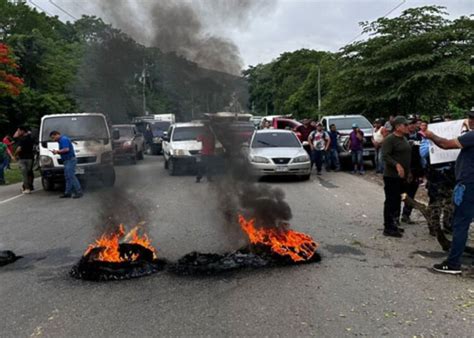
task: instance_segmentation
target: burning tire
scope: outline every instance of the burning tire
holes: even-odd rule
[[[93,281],[100,281],[119,280],[136,278],[152,274],[163,269],[166,261],[160,260],[156,257],[156,251],[152,245],[147,235],[139,235],[139,225],[126,233],[122,224],[119,228],[115,233],[102,235],[94,244],[90,245],[81,259],[71,270],[70,275],[75,278]]]
[[[121,243],[119,246],[121,257],[128,258],[120,262],[112,262],[97,260],[95,259],[103,248],[95,248],[85,255],[81,259],[72,269],[70,273],[72,277],[85,280],[94,281],[98,281],[121,280],[141,277],[153,274],[163,269],[166,262],[154,258],[152,251],[138,244]],[[134,260],[127,259],[134,256]]]

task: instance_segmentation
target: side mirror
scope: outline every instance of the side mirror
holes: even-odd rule
[[[116,140],[120,139],[120,131],[118,129],[114,129],[112,132],[112,137],[115,141]]]
[[[165,135],[161,137],[162,141],[169,142],[170,140],[170,138],[166,135]]]
[[[164,131],[163,134],[164,137],[167,137],[168,136],[168,132],[166,131]]]

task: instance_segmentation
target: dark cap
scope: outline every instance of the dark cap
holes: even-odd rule
[[[469,112],[468,111],[468,116],[472,118],[474,118],[474,108],[473,106]]]
[[[394,128],[401,124],[408,124],[408,120],[403,116],[396,116],[393,121],[392,124]]]

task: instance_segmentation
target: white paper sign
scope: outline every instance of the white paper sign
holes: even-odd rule
[[[433,132],[437,135],[444,138],[448,139],[452,139],[456,138],[460,136],[462,132],[464,120],[458,120],[454,121],[451,121],[432,124],[429,124],[428,129]],[[433,142],[430,142],[430,146],[429,150],[430,156],[430,163],[434,164],[451,162],[456,161],[461,149],[456,149],[444,150],[435,145]]]

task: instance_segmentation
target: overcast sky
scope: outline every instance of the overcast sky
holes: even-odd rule
[[[283,52],[306,48],[321,50],[335,51],[356,38],[361,40],[365,36],[359,36],[361,30],[358,23],[362,21],[371,21],[383,16],[399,5],[388,17],[395,17],[407,8],[433,4],[445,6],[453,19],[460,16],[474,14],[474,0],[324,0],[275,0],[272,5],[265,8],[252,16],[247,25],[237,27],[233,25],[225,26],[215,25],[210,21],[207,28],[211,33],[226,37],[234,41],[240,49],[245,66],[268,62],[277,57]],[[50,13],[69,20],[68,16],[52,5],[49,0],[31,0],[36,4],[40,6]],[[76,7],[72,14],[79,17],[82,13]],[[68,0],[57,0],[64,5]],[[154,0],[140,0],[144,1],[156,1]]]

